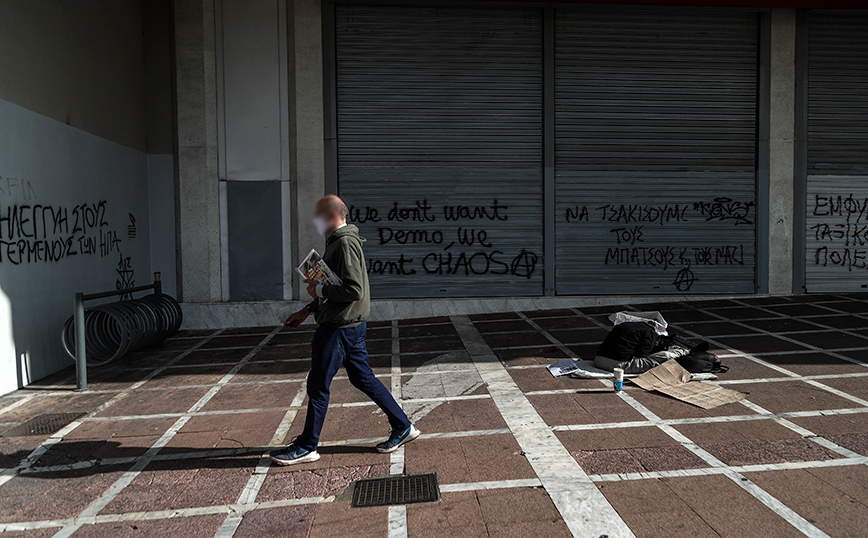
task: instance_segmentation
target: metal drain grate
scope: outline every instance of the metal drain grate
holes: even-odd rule
[[[61,413],[57,414],[48,414],[40,415],[4,433],[3,437],[41,435],[54,433],[73,421],[84,415],[84,413]]]
[[[359,507],[409,504],[414,503],[439,501],[440,496],[436,473],[405,476],[396,476],[381,478],[360,480],[355,483],[352,506]]]

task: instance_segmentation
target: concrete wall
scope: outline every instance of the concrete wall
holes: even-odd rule
[[[6,1],[0,4],[0,71],[4,82],[0,86],[0,98],[64,123],[143,152],[146,148],[143,71],[142,13],[139,1],[122,0],[28,0],[24,1]]]
[[[60,326],[71,313],[73,291],[94,292],[151,282],[152,268],[164,272],[164,289],[171,293],[174,286],[174,193],[171,22],[171,0],[32,0],[0,3],[0,222],[0,394],[73,364],[60,345]],[[161,243],[151,243],[152,223]]]

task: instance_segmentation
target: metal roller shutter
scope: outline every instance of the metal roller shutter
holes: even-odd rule
[[[555,38],[556,192],[556,273],[558,294],[755,292],[758,35],[758,15],[754,13],[675,9],[616,8],[558,9]]]
[[[542,163],[542,21],[539,9],[474,9],[433,7],[339,5],[335,6],[338,176],[340,194],[352,208],[351,218],[367,239],[366,252],[373,295],[380,297],[488,296],[541,295],[543,278]]]
[[[846,13],[810,12],[808,19],[808,101],[807,188],[806,287],[808,292],[863,291],[868,285],[868,161],[868,13],[851,11]]]

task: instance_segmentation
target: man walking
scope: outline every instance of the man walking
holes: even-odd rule
[[[270,453],[271,460],[281,465],[318,461],[317,445],[328,407],[331,382],[342,363],[353,386],[365,393],[387,415],[391,428],[391,437],[375,446],[380,453],[390,453],[421,435],[382,383],[374,375],[369,365],[365,341],[366,319],[370,311],[370,293],[362,245],[365,240],[360,237],[356,226],[345,222],[349,211],[339,197],[330,195],[317,202],[314,223],[319,232],[327,237],[323,260],[342,281],[341,285],[322,285],[312,281],[305,281],[313,302],[287,318],[285,325],[295,329],[313,313],[319,326],[312,339],[312,365],[307,381],[308,408],[304,430],[288,447]]]

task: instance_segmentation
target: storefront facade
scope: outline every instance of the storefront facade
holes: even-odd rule
[[[193,110],[215,126],[212,150],[217,162],[212,172],[218,210],[209,217],[218,231],[191,222],[188,228],[210,237],[211,264],[185,254],[184,214],[203,201],[195,192],[186,204],[183,153],[179,153],[180,276],[198,290],[183,297],[189,303],[252,305],[250,311],[271,313],[287,301],[304,299],[292,268],[309,250],[321,246],[309,222],[311,203],[328,191],[344,197],[364,238],[374,298],[413,310],[403,298],[431,304],[469,300],[483,310],[520,299],[605,302],[639,298],[853,291],[868,283],[861,228],[868,170],[868,95],[868,16],[864,11],[816,10],[807,5],[759,6],[720,2],[714,7],[517,2],[448,2],[266,1],[249,10],[247,1],[218,0],[213,11],[216,118],[205,109]],[[209,77],[183,77],[179,67],[179,120],[183,93],[209,85]]]

